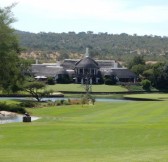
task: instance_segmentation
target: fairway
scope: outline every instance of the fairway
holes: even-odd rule
[[[96,102],[94,106],[89,105],[85,106],[78,105],[43,108],[39,108],[27,109],[33,115],[41,117],[41,119],[31,123],[16,123],[0,125],[0,161],[3,162],[168,162],[168,101],[156,102],[149,101],[143,102],[127,102],[101,103]]]
[[[49,85],[48,84],[47,89],[51,89],[55,92],[60,91],[69,91],[73,92],[74,91],[79,92],[83,92],[85,91],[83,86],[80,84],[56,84],[54,85]],[[107,85],[101,84],[103,85],[92,85],[92,92],[124,92],[128,91],[127,89],[121,86],[117,85]]]
[[[137,99],[146,99],[161,100],[168,100],[168,94],[166,93],[149,93],[145,94],[133,94],[125,95],[123,96],[129,99],[129,98],[132,99],[130,98],[134,99],[132,98]]]

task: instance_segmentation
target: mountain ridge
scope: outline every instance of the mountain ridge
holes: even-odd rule
[[[18,36],[21,47],[25,48],[25,54],[26,52],[28,57],[32,52],[36,53],[40,53],[39,58],[43,57],[43,59],[48,60],[52,59],[51,55],[54,55],[54,59],[61,60],[67,58],[81,58],[85,52],[86,47],[88,47],[90,51],[90,56],[97,59],[115,59],[123,61],[123,60],[127,60],[136,55],[142,55],[148,60],[165,60],[168,55],[168,37],[157,36],[149,35],[139,36],[135,34],[133,35],[129,35],[125,33],[117,34],[100,33],[96,34],[91,31],[75,33],[76,32],[60,33],[51,33],[53,32],[45,33],[46,32],[35,33],[20,31],[17,30],[16,33]]]

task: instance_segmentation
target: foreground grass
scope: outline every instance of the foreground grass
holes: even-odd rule
[[[52,89],[54,91],[71,91],[84,92],[84,89],[81,84],[57,84],[53,85],[49,85],[48,84],[47,89]],[[127,89],[121,86],[103,85],[92,85],[92,92],[117,92],[128,91]]]
[[[2,125],[0,125],[0,158],[2,162],[80,162],[168,162],[168,156],[168,101],[162,102],[129,102],[107,103],[97,103],[93,106],[86,106],[82,107],[81,105],[73,106],[67,106],[43,108],[29,109],[29,111],[32,115],[41,116],[40,120],[30,123],[17,123]]]

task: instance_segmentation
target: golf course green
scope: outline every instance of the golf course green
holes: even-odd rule
[[[95,105],[73,105],[38,108],[27,109],[31,115],[41,117],[39,120],[28,123],[20,123],[0,124],[0,161],[3,162],[168,162],[168,101],[159,101],[161,102],[153,101],[126,101],[124,102],[112,102],[106,103],[96,102]]]

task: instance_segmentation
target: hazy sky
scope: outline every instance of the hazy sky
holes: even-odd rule
[[[13,24],[14,28],[24,31],[35,32],[54,32],[59,33],[73,31],[77,33],[83,31],[93,31],[94,33],[103,32],[118,34],[123,33],[143,35],[147,34],[148,35],[155,35],[168,36],[168,0],[0,0],[0,7],[7,6],[15,2],[18,3],[13,10],[14,14],[18,21]]]

